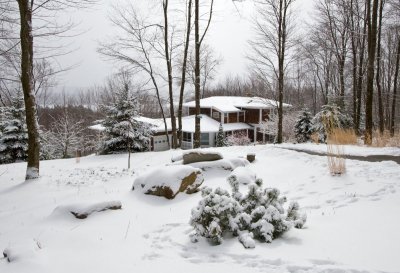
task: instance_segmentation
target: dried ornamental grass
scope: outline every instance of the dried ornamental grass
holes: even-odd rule
[[[330,143],[328,143],[327,148],[328,167],[331,174],[331,175],[335,176],[339,176],[345,173],[346,171],[346,164],[344,156],[344,149],[342,145],[338,145]]]

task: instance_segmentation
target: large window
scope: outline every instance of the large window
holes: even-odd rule
[[[207,133],[201,133],[201,141],[200,139],[201,145],[209,145],[209,134]]]
[[[191,140],[191,133],[183,132],[182,139],[183,141],[187,142],[191,142],[192,138]]]

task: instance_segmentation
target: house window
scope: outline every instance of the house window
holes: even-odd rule
[[[191,140],[191,133],[183,132],[182,136],[182,140],[186,142],[191,142],[192,138]]]
[[[201,133],[201,141],[200,139],[201,145],[209,145],[209,134],[207,133]]]
[[[212,117],[215,119],[219,119],[220,117],[220,113],[216,111],[212,113]]]

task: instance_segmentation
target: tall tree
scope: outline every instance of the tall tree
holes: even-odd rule
[[[373,96],[374,82],[375,66],[377,39],[377,22],[378,16],[379,0],[367,0],[367,18],[366,16],[367,24],[367,34],[368,48],[367,46],[368,58],[366,92],[366,103],[365,110],[366,114],[365,121],[365,126],[364,143],[368,145],[372,144],[373,118]]]
[[[181,78],[179,98],[178,115],[178,129],[177,133],[179,142],[179,146],[181,146],[182,142],[182,127],[183,103],[185,86],[186,82],[186,77],[187,65],[189,46],[190,40],[190,36],[192,25],[191,23],[192,19],[192,0],[189,0],[188,4],[187,5],[187,12],[186,33],[184,47],[183,59],[182,64]]]
[[[194,20],[195,28],[195,129],[194,138],[193,142],[194,148],[200,148],[200,105],[201,87],[200,76],[201,78],[200,71],[200,53],[201,45],[209,28],[213,14],[213,10],[214,0],[211,0],[209,15],[206,27],[200,39],[200,9],[199,0],[195,0],[195,16]]]
[[[293,27],[291,19],[292,7],[295,0],[257,0],[259,18],[255,21],[255,25],[257,36],[254,41],[250,41],[254,54],[251,58],[255,67],[262,74],[272,72],[272,78],[270,82],[277,81],[278,99],[278,118],[277,143],[282,143],[283,106],[284,91],[285,85],[285,74],[289,61],[288,51],[293,45],[293,39],[292,35]]]
[[[168,87],[170,107],[169,106],[170,112],[171,123],[172,135],[172,146],[175,150],[178,146],[177,137],[176,123],[174,103],[173,86],[172,66],[169,41],[170,37],[169,36],[168,11],[169,0],[163,0],[162,6],[163,4],[164,24],[164,42],[165,56],[167,67],[168,83]]]

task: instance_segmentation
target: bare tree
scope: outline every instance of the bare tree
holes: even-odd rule
[[[289,51],[294,46],[293,27],[291,17],[294,0],[258,0],[258,17],[255,21],[256,36],[255,41],[249,41],[255,55],[250,57],[254,65],[256,71],[265,77],[265,74],[272,73],[270,83],[277,81],[278,99],[278,122],[277,143],[282,143],[283,103],[285,83],[285,73],[290,62]]]
[[[145,20],[140,18],[133,5],[128,6],[114,6],[112,15],[110,18],[111,21],[123,34],[118,34],[111,38],[111,42],[105,42],[101,43],[98,52],[103,55],[120,62],[125,65],[131,70],[138,71],[148,78],[148,82],[152,85],[157,97],[158,103],[164,122],[165,134],[170,147],[166,118],[163,108],[163,104],[160,93],[160,88],[159,79],[161,76],[161,72],[156,70],[155,61],[154,59],[160,57],[160,50],[156,47],[160,38],[162,26],[158,24],[149,23]]]
[[[373,98],[374,80],[375,66],[377,39],[377,24],[379,4],[379,0],[367,0],[367,15],[366,19],[367,23],[368,58],[366,92],[366,104],[365,109],[366,115],[365,122],[365,126],[364,143],[368,145],[372,144],[373,117]]]
[[[183,107],[184,91],[185,90],[187,65],[189,46],[190,40],[190,36],[192,25],[191,19],[192,17],[192,0],[188,0],[190,1],[187,3],[186,22],[186,33],[184,45],[183,59],[182,61],[181,78],[179,98],[178,115],[178,129],[177,133],[179,142],[179,146],[181,146],[182,142],[182,120],[183,110],[182,112]]]
[[[200,147],[200,106],[201,86],[200,77],[201,79],[200,62],[201,64],[200,54],[201,46],[210,25],[213,13],[214,0],[211,0],[209,15],[206,27],[203,33],[200,38],[200,9],[199,0],[195,0],[195,16],[194,20],[195,28],[195,130],[193,144],[195,149]]]

